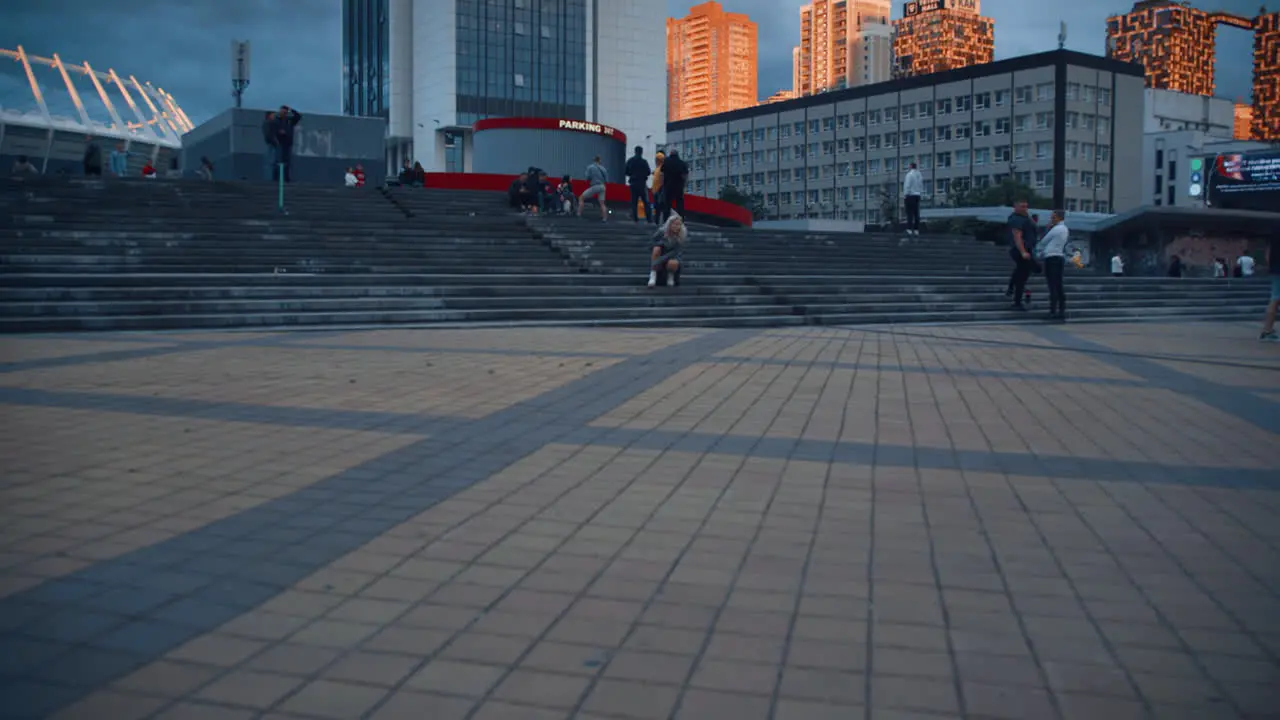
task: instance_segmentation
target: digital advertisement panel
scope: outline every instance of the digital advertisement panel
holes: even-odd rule
[[[1227,209],[1241,209],[1280,212],[1280,151],[1263,151],[1265,152],[1219,154],[1211,159],[1212,167],[1197,168],[1200,159],[1192,160],[1193,184],[1197,182],[1198,171],[1202,170],[1207,173],[1207,201],[1210,206]]]

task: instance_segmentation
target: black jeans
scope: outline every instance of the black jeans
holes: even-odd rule
[[[1027,282],[1033,270],[1033,263],[1031,259],[1024,259],[1015,246],[1014,247],[1009,250],[1010,256],[1014,261],[1015,265],[1010,277],[1009,285],[1014,303],[1018,305],[1022,304]]]
[[[906,195],[904,200],[907,230],[918,230],[920,221],[920,196],[916,195]]]
[[[665,190],[660,188],[654,193],[653,202],[654,213],[652,219],[655,224],[660,225],[665,221],[665,216],[668,211],[666,201]]]
[[[666,197],[664,205],[665,210],[663,220],[664,221],[668,218],[673,210],[683,218],[685,215],[684,192],[682,188],[680,189],[665,189]]]
[[[1050,314],[1065,313],[1064,275],[1065,267],[1065,257],[1058,256],[1045,258],[1044,263],[1044,273],[1048,287],[1050,310]]]
[[[638,184],[634,183],[630,183],[630,198],[631,218],[635,221],[639,220],[637,212],[637,202],[644,202],[646,220],[652,217],[653,211],[648,199],[648,191],[646,186],[643,182]]]

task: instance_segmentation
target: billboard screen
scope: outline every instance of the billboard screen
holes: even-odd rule
[[[1227,209],[1242,209],[1266,211],[1276,211],[1280,206],[1280,151],[1265,151],[1252,153],[1226,153],[1215,156],[1212,160],[1212,166],[1207,169],[1207,201],[1210,206]]]

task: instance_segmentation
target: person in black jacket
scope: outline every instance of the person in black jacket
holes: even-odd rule
[[[92,136],[86,136],[86,144],[83,159],[84,172],[86,176],[95,176],[100,177],[102,174],[102,155],[100,147]]]
[[[282,105],[273,122],[272,129],[278,152],[277,164],[283,166],[284,182],[291,182],[291,170],[292,148],[294,140],[295,128],[302,118],[300,114],[286,105]]]
[[[681,217],[685,217],[684,192],[689,171],[688,165],[680,157],[678,151],[672,150],[668,155],[663,165],[663,190],[665,194],[664,213],[668,218],[673,211]]]
[[[643,146],[636,146],[634,155],[627,162],[624,169],[624,173],[627,178],[630,189],[630,206],[633,222],[639,222],[637,210],[637,203],[644,202],[646,220],[652,217],[652,207],[648,198],[647,182],[651,173],[650,166],[643,156]]]

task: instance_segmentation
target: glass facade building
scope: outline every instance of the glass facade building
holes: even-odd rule
[[[347,115],[387,117],[389,104],[390,66],[390,51],[388,12],[388,0],[343,0],[343,113]]]
[[[570,119],[586,119],[587,0],[457,0],[456,12],[457,94],[458,123],[468,125],[487,117],[556,117]]]

